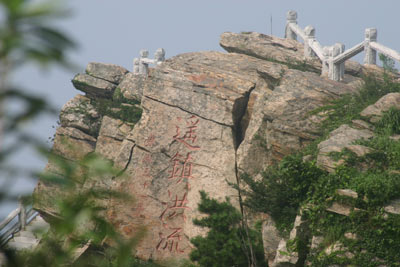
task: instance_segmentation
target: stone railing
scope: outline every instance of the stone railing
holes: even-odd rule
[[[26,225],[27,225],[39,214],[31,208],[26,208],[22,202],[23,201],[19,201],[19,206],[8,215],[4,220],[0,222],[0,247],[4,246],[11,238],[13,238],[14,234],[22,230],[25,230]],[[18,217],[17,221],[13,220]]]
[[[165,62],[165,50],[162,48],[158,48],[160,49],[157,49],[154,55],[154,59],[149,59],[148,57],[149,53],[148,50],[144,50],[144,49],[140,51],[140,58],[135,58],[133,61],[133,73],[139,75],[147,75],[148,73],[149,64],[151,64],[160,65],[164,60]]]
[[[315,29],[311,26],[307,26],[304,30],[299,27],[297,23],[297,12],[293,11],[288,11],[287,16],[287,20],[285,34],[285,38],[296,40],[299,35],[304,41],[304,56],[306,59],[319,58],[322,62],[322,75],[326,75],[331,79],[337,81],[343,80],[345,67],[344,62],[365,50],[364,64],[376,64],[377,51],[398,61],[400,61],[400,53],[377,42],[377,29],[373,28],[367,28],[365,31],[365,39],[360,43],[345,51],[345,45],[339,42],[332,46],[323,46],[315,39]]]

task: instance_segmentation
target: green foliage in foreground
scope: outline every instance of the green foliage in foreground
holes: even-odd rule
[[[195,219],[193,224],[210,229],[206,237],[199,236],[192,239],[191,241],[195,248],[190,255],[191,260],[196,261],[200,266],[209,267],[232,266],[249,266],[250,258],[250,253],[249,246],[252,246],[258,266],[265,266],[262,243],[260,233],[248,228],[248,237],[242,221],[242,217],[239,211],[229,203],[228,199],[221,203],[208,197],[205,192],[201,191],[201,201],[199,204],[199,211],[207,214],[208,216],[202,219]],[[252,244],[249,244],[248,240],[251,240]]]
[[[8,266],[40,267],[57,266],[98,266],[103,267],[159,266],[150,262],[143,262],[133,257],[132,252],[135,246],[144,235],[146,231],[145,227],[130,239],[123,238],[109,222],[105,220],[104,215],[105,205],[110,198],[119,199],[134,206],[134,200],[123,194],[94,186],[87,188],[76,182],[77,173],[84,173],[83,176],[87,177],[86,182],[97,181],[110,177],[121,179],[119,170],[113,168],[110,162],[99,157],[94,154],[90,154],[78,162],[69,162],[56,155],[50,155],[53,164],[57,163],[60,173],[55,174],[50,172],[44,173],[41,178],[47,185],[54,184],[60,191],[56,206],[59,212],[59,217],[54,217],[51,222],[51,229],[43,238],[38,248],[33,251],[18,253],[11,251],[5,251],[9,262]],[[89,250],[75,262],[74,255],[74,250],[90,242]],[[110,247],[106,244],[114,244]]]
[[[377,266],[381,265],[394,266],[400,266],[400,216],[385,213],[382,207],[388,204],[391,200],[400,198],[400,141],[389,138],[393,135],[400,134],[400,110],[390,109],[375,126],[375,136],[370,140],[357,142],[370,148],[372,152],[362,157],[358,157],[353,153],[346,151],[335,154],[335,160],[343,159],[345,163],[336,169],[335,173],[328,173],[317,168],[314,161],[308,162],[303,162],[302,158],[304,154],[285,157],[280,164],[267,170],[260,181],[254,181],[247,177],[243,177],[250,187],[246,204],[252,209],[270,214],[276,222],[278,227],[284,234],[290,231],[296,214],[300,207],[304,207],[303,218],[307,220],[313,236],[321,236],[325,239],[318,249],[309,251],[307,260],[314,266],[327,266],[332,264],[360,266]],[[374,79],[366,79],[366,83],[360,95],[344,97],[328,107],[329,113],[324,127],[329,131],[358,117],[358,113],[367,106],[375,102],[382,96],[392,92],[400,92],[400,84],[394,82],[386,75],[382,81]],[[349,205],[357,208],[348,217],[326,211],[333,201]],[[337,195],[336,190],[345,188],[352,189],[358,193],[358,198],[354,199]],[[321,251],[325,248],[338,242],[344,245],[344,250],[327,255]],[[357,239],[349,239],[345,237],[345,233],[356,233]],[[344,253],[351,253],[352,257],[347,257]],[[312,148],[305,151],[312,154]],[[305,241],[310,244],[310,239]]]

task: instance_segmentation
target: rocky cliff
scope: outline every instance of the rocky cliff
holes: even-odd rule
[[[311,115],[312,111],[346,94],[356,93],[361,83],[360,75],[376,71],[375,67],[364,67],[354,62],[347,63],[345,81],[339,83],[320,76],[321,70],[320,61],[303,61],[303,45],[293,40],[287,40],[256,33],[223,33],[219,44],[229,53],[213,52],[198,52],[182,54],[168,59],[159,66],[150,70],[149,76],[136,75],[121,67],[109,64],[91,63],[87,66],[86,73],[75,76],[72,82],[75,88],[83,92],[66,103],[60,113],[60,125],[55,136],[53,151],[69,161],[77,161],[93,151],[110,160],[124,172],[123,178],[108,176],[98,180],[77,178],[79,184],[76,193],[85,188],[92,187],[123,192],[134,197],[135,201],[132,205],[117,199],[105,199],[106,211],[104,215],[125,237],[132,237],[144,225],[147,229],[146,235],[136,248],[137,255],[142,258],[160,260],[186,258],[193,247],[189,239],[204,234],[205,230],[194,225],[192,220],[202,216],[197,209],[200,198],[199,191],[204,190],[210,197],[220,200],[230,197],[232,203],[240,210],[241,195],[230,184],[243,185],[240,180],[240,173],[246,173],[255,177],[267,167],[279,161],[285,156],[300,150],[321,136],[320,123],[324,118],[324,113]],[[59,211],[55,203],[64,193],[57,185],[41,180],[35,190],[35,209],[49,218],[59,216]],[[318,158],[318,163],[329,171],[335,168],[326,157],[331,151],[337,151],[336,144],[343,140],[340,134],[345,132],[349,135],[368,138],[370,134],[368,129],[352,129],[348,126],[333,133],[329,140],[319,145],[322,152]],[[274,260],[280,237],[275,237],[276,241],[265,241],[265,251],[271,264]],[[45,170],[55,173],[60,172],[50,160]],[[277,233],[267,231],[272,224],[264,223],[264,231],[270,239]],[[351,145],[351,137],[342,147]]]

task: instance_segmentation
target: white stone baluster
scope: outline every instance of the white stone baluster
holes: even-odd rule
[[[324,59],[322,61],[322,71],[321,76],[329,77],[329,62],[330,48],[329,46],[325,46],[323,47],[323,51]]]
[[[297,24],[297,12],[292,10],[291,10],[287,12],[287,20],[285,32],[285,38],[295,40],[297,40],[297,36],[295,32],[289,27],[289,24],[292,23]]]
[[[19,220],[21,228],[21,230],[25,230],[26,224],[26,211],[23,201],[23,200],[20,196],[19,201],[20,212],[19,215]]]
[[[158,48],[155,53],[154,57],[155,63],[156,65],[160,65],[164,60],[165,62],[165,50],[162,48]]]
[[[377,40],[377,29],[375,28],[367,28],[365,31],[365,37],[364,52],[365,50],[364,64],[376,64],[376,57],[377,55],[376,50],[375,50],[370,47],[370,42],[376,42]]]
[[[139,68],[139,74],[143,75],[147,75],[148,73],[148,64],[146,61],[146,59],[148,59],[149,51],[144,49],[140,51]]]
[[[314,41],[315,39],[315,29],[314,27],[309,25],[304,30],[304,31],[306,38],[304,41],[304,55],[306,59],[310,58],[314,58],[317,57],[316,55],[310,46],[310,42]]]
[[[335,45],[330,47],[329,56],[329,61],[328,59],[329,67],[329,77],[331,80],[338,81],[340,80],[340,64],[334,64],[333,59],[340,54],[340,44],[335,44]]]
[[[133,61],[133,73],[135,74],[139,74],[139,66],[140,60],[138,58],[134,58]]]
[[[158,66],[159,65],[164,61],[165,61],[165,50],[162,48],[158,48],[160,49],[157,49],[154,55],[155,59],[149,59],[148,57],[149,53],[148,50],[144,50],[144,49],[140,51],[140,58],[135,58],[133,61],[133,73],[139,75],[147,75],[149,70],[149,64],[154,64]]]
[[[344,78],[345,68],[345,61],[341,62],[343,63],[338,64],[339,72],[339,79],[341,82]],[[336,43],[335,46],[337,46],[339,50],[339,55],[343,53],[344,53],[345,49],[345,45],[341,43]]]

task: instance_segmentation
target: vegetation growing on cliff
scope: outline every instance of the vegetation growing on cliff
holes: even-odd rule
[[[233,266],[265,266],[262,241],[260,235],[257,231],[249,229],[249,238],[242,222],[242,217],[239,211],[229,203],[229,198],[224,202],[220,203],[214,199],[210,199],[204,191],[201,191],[201,201],[199,204],[199,211],[208,215],[207,217],[200,219],[195,219],[193,224],[210,229],[206,237],[199,236],[192,239],[191,241],[195,248],[190,255],[191,260],[195,261],[200,266],[206,267]],[[249,247],[251,245],[254,250],[255,257],[256,262],[251,265],[252,260],[250,255],[251,253]],[[252,245],[247,241],[251,239]]]
[[[139,106],[139,102],[135,100],[131,100],[124,97],[119,88],[115,89],[112,99],[98,99],[91,101],[98,111],[102,116],[109,116],[116,119],[119,119],[125,122],[134,124],[138,122],[141,118],[142,110]]]
[[[310,251],[310,247],[306,247],[308,254],[307,261],[314,266],[326,266],[332,264],[351,264],[357,266],[378,266],[384,264],[391,266],[400,266],[400,215],[386,213],[382,207],[392,200],[400,197],[400,142],[391,136],[400,134],[400,110],[391,109],[384,114],[380,121],[374,124],[374,138],[357,143],[371,148],[372,152],[360,157],[349,151],[334,154],[335,160],[344,159],[344,164],[337,168],[335,173],[329,173],[318,168],[315,164],[318,143],[326,138],[329,132],[344,124],[360,118],[360,112],[386,94],[400,91],[400,84],[393,81],[389,73],[385,73],[383,80],[372,77],[364,77],[365,84],[359,95],[348,95],[317,111],[327,111],[327,118],[321,125],[322,137],[301,153],[287,157],[278,165],[267,170],[259,182],[243,176],[250,188],[245,204],[255,211],[268,213],[272,216],[283,236],[287,236],[293,225],[294,219],[299,210],[303,209],[303,217],[309,225],[312,236],[323,236],[323,242],[316,248]],[[348,217],[333,213],[326,210],[333,202],[342,203],[354,208]],[[350,189],[358,193],[358,197],[354,199],[336,194],[336,189]],[[335,245],[343,248],[327,254],[326,249]],[[295,242],[296,251],[303,249],[304,242]],[[303,161],[304,155],[311,155],[311,161]],[[304,240],[306,244],[310,244],[312,240]],[[349,233],[355,234],[349,239]]]

